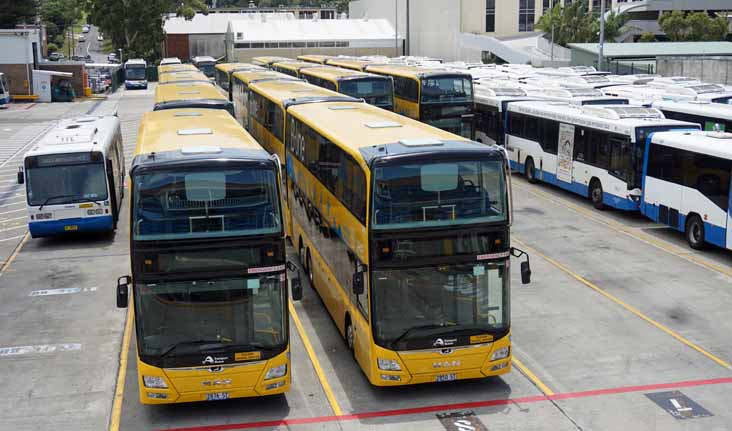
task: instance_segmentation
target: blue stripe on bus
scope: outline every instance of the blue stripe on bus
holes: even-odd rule
[[[589,187],[584,184],[576,182],[568,183],[558,180],[555,174],[545,171],[536,171],[537,179],[585,197],[589,196]],[[639,203],[625,197],[620,197],[603,191],[603,200],[604,204],[616,209],[627,211],[639,211]],[[525,173],[524,164],[519,163],[514,161],[510,161],[511,168],[513,172]]]
[[[8,97],[0,97],[0,105],[6,104],[10,103],[10,98]]]
[[[102,216],[79,218],[73,218],[58,220],[29,222],[29,230],[33,238],[51,236],[65,233],[88,232],[109,231],[113,231],[113,219],[111,215],[106,216]],[[66,226],[78,226],[74,231],[65,231]]]
[[[705,238],[705,242],[709,243],[722,248],[726,248],[726,227],[721,227],[704,221]],[[660,223],[668,226],[682,233],[686,233],[686,227],[687,215],[679,213],[678,218],[678,226],[670,226],[660,220],[659,211],[660,213],[660,207],[649,204],[644,204],[643,213],[646,217],[657,223]]]

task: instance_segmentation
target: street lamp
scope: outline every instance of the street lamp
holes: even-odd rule
[[[120,47],[118,50],[119,54],[119,61],[121,65],[123,63],[122,56],[123,51]]]

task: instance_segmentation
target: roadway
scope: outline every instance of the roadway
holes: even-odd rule
[[[93,429],[206,431],[248,429],[345,430],[444,430],[439,414],[469,412],[488,429],[537,430],[728,430],[732,417],[727,401],[732,395],[732,349],[729,311],[732,307],[732,254],[720,250],[692,251],[685,246],[681,235],[631,214],[614,211],[597,212],[584,199],[547,186],[530,184],[516,174],[513,178],[515,219],[512,234],[513,244],[530,252],[534,275],[531,285],[520,285],[517,265],[512,265],[512,336],[515,358],[513,372],[498,378],[396,388],[374,388],[367,383],[313,289],[305,285],[303,301],[294,303],[291,315],[293,386],[289,394],[267,398],[166,406],[144,406],[138,403],[134,333],[125,322],[125,312],[114,308],[114,287],[117,276],[129,273],[126,219],[122,219],[116,236],[67,240],[25,240],[0,271],[0,377],[5,389],[0,397],[0,429]],[[128,163],[140,117],[152,104],[152,89],[117,93]],[[36,131],[17,132],[8,153],[23,146]],[[14,178],[10,163],[0,169],[0,180]],[[667,393],[664,410],[651,399]],[[70,293],[48,295],[49,289],[70,289]],[[0,134],[6,123],[0,111]]]

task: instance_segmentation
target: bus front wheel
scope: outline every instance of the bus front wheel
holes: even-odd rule
[[[311,286],[314,284],[313,281],[314,280],[311,256],[309,249],[310,248],[307,248],[306,253],[306,269]]]
[[[536,175],[534,163],[532,158],[527,158],[525,164],[525,175],[529,183],[537,183],[538,181],[536,177]]]
[[[596,179],[591,182],[590,187],[590,199],[594,207],[599,210],[603,210],[605,207],[603,200],[604,192],[601,183]]]
[[[703,223],[701,219],[698,215],[692,215],[688,220],[686,224],[686,228],[685,233],[687,241],[690,247],[696,250],[702,250],[705,245],[704,238],[705,240],[705,228]]]
[[[354,350],[354,332],[353,325],[351,321],[350,316],[346,316],[345,329],[346,341],[348,349],[353,352]]]

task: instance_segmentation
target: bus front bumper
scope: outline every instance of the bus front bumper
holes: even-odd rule
[[[29,222],[29,230],[33,238],[52,236],[63,234],[83,232],[93,232],[112,231],[114,227],[113,222],[113,217],[110,215],[104,216],[64,219],[62,220],[36,221]]]

